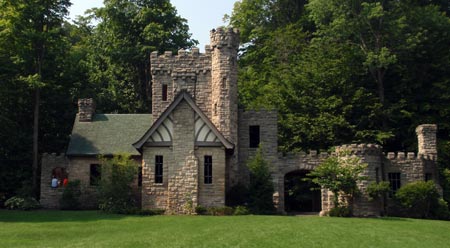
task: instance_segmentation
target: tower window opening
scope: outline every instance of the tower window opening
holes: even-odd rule
[[[162,101],[167,101],[168,91],[168,86],[167,84],[163,84],[162,87]]]

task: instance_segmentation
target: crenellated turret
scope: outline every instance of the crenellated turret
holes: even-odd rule
[[[237,29],[227,29],[219,28],[210,32],[212,61],[212,68],[211,72],[212,82],[212,121],[216,126],[224,135],[228,139],[233,143],[237,143],[237,121],[238,117],[237,94],[237,55],[239,44],[239,33]]]

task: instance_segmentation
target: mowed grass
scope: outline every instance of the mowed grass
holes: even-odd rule
[[[450,222],[442,221],[423,220],[392,218],[370,219],[352,218],[335,218],[311,216],[150,216],[134,216],[112,215],[94,211],[39,211],[25,212],[0,210],[0,247],[44,247],[48,248],[75,247],[216,247],[372,247],[450,247]]]

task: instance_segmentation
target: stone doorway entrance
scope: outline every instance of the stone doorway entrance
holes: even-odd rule
[[[289,213],[308,212],[321,212],[321,190],[311,190],[311,188],[318,188],[318,186],[311,182],[303,180],[309,172],[308,170],[298,170],[286,174],[284,178],[284,191],[285,207],[285,211]]]

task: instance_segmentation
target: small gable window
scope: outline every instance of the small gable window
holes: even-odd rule
[[[401,186],[401,177],[400,173],[388,173],[388,177],[391,188],[391,190],[389,194],[390,197],[394,197],[393,196],[396,192]]]
[[[155,156],[155,183],[163,183],[163,156],[159,155]]]
[[[101,165],[97,164],[91,164],[90,167],[90,185],[93,186],[98,186],[101,180]]]
[[[251,148],[256,148],[259,146],[260,142],[260,126],[258,125],[251,125],[253,126],[249,126],[249,137],[250,141],[249,146]]]
[[[204,156],[204,183],[207,184],[212,184],[212,156]]]
[[[162,101],[167,101],[168,91],[168,86],[167,84],[163,84],[162,87]]]

